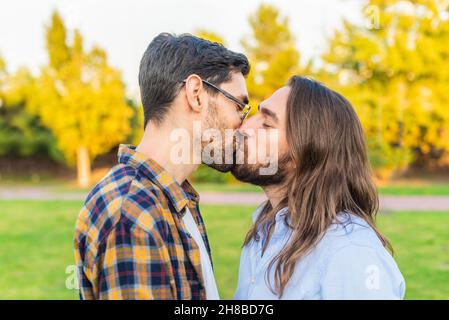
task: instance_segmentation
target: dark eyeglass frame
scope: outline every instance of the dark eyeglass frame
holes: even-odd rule
[[[242,124],[243,122],[247,116],[251,109],[251,106],[241,101],[237,98],[223,89],[220,88],[206,80],[202,79],[201,79],[203,83],[213,88],[222,94],[227,98],[237,104],[241,112],[241,120]],[[186,80],[181,81],[185,84]]]

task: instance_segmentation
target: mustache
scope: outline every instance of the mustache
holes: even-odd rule
[[[214,151],[211,152],[211,154],[205,157],[203,155],[203,163],[212,168],[222,173],[229,172],[233,170],[237,162],[237,155],[240,149],[245,147],[245,143],[246,135],[238,130],[233,131],[232,143],[228,145],[225,145],[225,141],[222,140],[221,160],[219,163],[214,161]],[[231,155],[229,159],[227,155]]]

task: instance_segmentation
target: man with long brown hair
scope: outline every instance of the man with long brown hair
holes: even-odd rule
[[[261,186],[269,199],[257,209],[253,217],[254,222],[246,237],[241,258],[238,286],[235,299],[402,299],[405,291],[405,282],[393,258],[387,250],[392,251],[391,245],[375,226],[375,219],[378,209],[378,195],[371,175],[362,127],[356,114],[350,103],[338,93],[311,79],[293,76],[285,87],[278,90],[259,106],[259,112],[248,120],[240,130],[245,139],[244,148],[239,148],[238,153],[245,161],[235,166],[232,173],[240,180]],[[259,162],[249,163],[250,156],[271,144],[277,143],[278,155],[274,155],[278,169],[273,175],[260,174],[263,164]],[[257,133],[276,130],[276,135]]]

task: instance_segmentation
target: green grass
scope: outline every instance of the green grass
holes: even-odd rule
[[[205,222],[211,247],[214,266],[214,271],[221,299],[231,299],[236,288],[240,257],[241,248],[245,235],[251,224],[251,216],[256,207],[244,206],[228,206],[206,205],[201,207],[201,211]]]
[[[406,280],[406,299],[449,299],[449,212],[399,212],[389,215],[379,217],[379,227],[388,237],[393,246],[396,260]]]
[[[82,203],[78,201],[0,201],[0,299],[77,299],[77,292],[66,289],[65,284],[67,278],[66,267],[73,264],[73,248],[72,241],[75,219]],[[390,239],[396,251],[396,258],[407,283],[407,299],[449,299],[449,212],[400,212],[379,217],[379,224],[381,228]],[[216,277],[222,298],[232,298],[236,286],[241,242],[250,223],[250,217],[254,207],[250,206],[217,206],[208,205],[201,207],[208,231],[213,253]]]
[[[437,183],[433,184],[411,185],[400,184],[398,185],[393,184],[379,187],[380,194],[385,195],[398,195],[411,196],[426,195],[441,196],[445,196],[449,195],[449,184],[440,184]]]
[[[65,281],[67,276],[65,272],[67,266],[73,264],[73,235],[75,219],[80,208],[80,202],[36,201],[23,202],[11,201],[1,201],[0,206],[0,275],[0,297],[4,299],[73,299],[77,297],[76,291],[65,289]]]

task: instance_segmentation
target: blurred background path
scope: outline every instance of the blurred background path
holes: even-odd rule
[[[78,191],[58,191],[50,187],[0,187],[0,200],[84,200],[87,194],[86,192]],[[414,196],[390,196],[384,195],[380,197],[380,206],[381,210],[414,210],[418,211],[427,210],[449,210],[449,196],[432,196],[428,195]],[[239,205],[257,205],[266,199],[265,194],[261,192],[216,192],[200,191],[200,200],[202,204]]]

